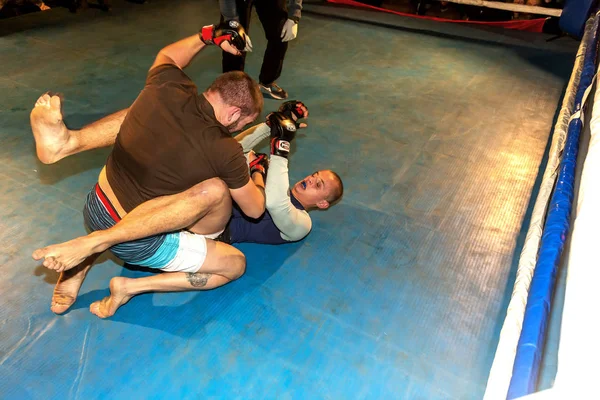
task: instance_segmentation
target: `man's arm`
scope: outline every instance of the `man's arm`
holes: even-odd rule
[[[270,126],[266,123],[260,123],[244,131],[235,137],[235,138],[242,146],[244,153],[248,153],[259,143],[270,135]],[[305,105],[299,101],[293,100],[285,103],[277,110],[284,113],[289,118],[296,122],[299,118],[307,118],[309,114]],[[297,123],[297,128],[306,128],[306,123]]]
[[[246,36],[244,30],[239,24],[232,26],[226,22],[216,25],[210,25],[203,27],[201,32],[171,44],[160,50],[153,64],[150,69],[166,64],[172,64],[183,70],[199,52],[209,43],[215,44],[222,48],[223,50],[235,55],[239,55],[247,46]]]
[[[196,34],[171,44],[160,50],[153,64],[150,69],[152,69],[160,65],[167,64],[173,64],[183,70],[191,61],[206,45],[200,38],[200,36]]]
[[[302,0],[288,0],[288,18],[285,22],[282,28],[281,34],[281,38],[282,42],[287,42],[291,40],[295,39],[298,33],[298,24],[301,16],[302,4]]]
[[[251,127],[236,136],[235,139],[241,144],[244,153],[248,153],[250,151],[259,143],[270,135],[270,127],[266,123],[262,123]]]
[[[281,237],[288,241],[298,241],[305,237],[310,231],[312,227],[312,222],[310,217],[306,211],[298,209],[293,205],[289,196],[289,186],[288,159],[273,154],[270,159],[265,192],[267,201],[266,206],[275,224],[281,233]]]
[[[101,119],[89,125],[78,131],[69,131],[69,155],[88,150],[109,146],[114,144],[117,135],[129,109],[124,109]],[[186,67],[191,61],[195,55],[199,53],[206,45],[202,40],[200,34],[186,38],[167,46],[160,50],[151,69],[159,65],[166,64],[173,64],[182,69]],[[213,26],[203,28],[204,31],[208,28],[210,39],[220,43],[220,48],[233,54],[240,54],[240,52],[227,41],[219,41],[220,37],[215,37],[215,28],[217,36],[222,33],[228,35],[232,34],[229,30]],[[238,33],[244,33],[242,28]]]
[[[231,196],[234,202],[236,202],[244,214],[251,218],[257,219],[265,212],[265,186],[263,178],[260,173],[257,172],[252,175],[252,179],[247,184],[240,188],[236,189],[230,189]]]
[[[290,241],[296,241],[305,237],[310,231],[312,227],[311,219],[306,211],[297,209],[292,203],[289,194],[288,158],[290,149],[290,142],[295,138],[296,129],[307,127],[305,123],[298,123],[298,119],[308,118],[308,108],[300,101],[293,100],[283,103],[278,112],[269,114],[267,119],[270,129],[271,143],[270,147],[271,153],[266,185],[267,208],[283,239]]]
[[[306,236],[311,231],[312,223],[307,212],[296,208],[291,202],[288,192],[289,188],[288,161],[286,157],[272,154],[266,181],[265,195],[266,199],[266,206],[282,238],[288,241],[297,241]],[[242,146],[244,152],[248,152],[259,142],[268,136],[285,128],[278,128],[276,119],[272,119],[270,126],[265,123],[259,124],[250,128],[235,137]],[[292,119],[304,118],[308,117],[308,111],[302,102],[291,101],[284,104],[280,109],[289,114]],[[244,201],[244,194],[236,194],[232,191],[233,200],[241,207],[244,214],[252,218],[258,218],[248,214],[238,200]],[[298,124],[298,128],[304,128],[307,124]]]

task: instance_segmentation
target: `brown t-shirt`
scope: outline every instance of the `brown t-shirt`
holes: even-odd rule
[[[240,188],[249,182],[248,169],[241,145],[234,139],[226,128],[217,121],[212,107],[202,94],[198,95],[196,86],[183,71],[172,65],[162,65],[152,69],[148,74],[145,87],[131,107],[121,127],[112,152],[107,160],[107,179],[122,207],[129,212],[138,205],[152,198],[182,192],[205,180],[216,177],[220,178],[232,189]]]

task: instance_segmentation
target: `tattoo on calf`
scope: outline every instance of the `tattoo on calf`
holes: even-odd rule
[[[202,287],[206,286],[207,282],[213,274],[203,273],[186,273],[186,276],[189,283],[194,287]]]

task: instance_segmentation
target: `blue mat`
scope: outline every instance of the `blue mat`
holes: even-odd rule
[[[123,268],[118,260],[106,256],[90,272],[72,309],[62,317],[50,313],[49,302],[57,276],[30,259],[33,249],[84,234],[81,210],[85,194],[93,185],[109,151],[105,149],[81,154],[49,166],[37,162],[28,117],[37,96],[48,90],[63,92],[67,125],[77,128],[132,103],[143,85],[145,74],[158,49],[219,18],[215,4],[207,1],[158,1],[142,6],[117,2],[111,15],[92,8],[76,16],[60,8],[7,21],[0,30],[0,200],[0,263],[4,277],[0,282],[0,397],[9,399],[166,398],[341,398],[476,399],[482,396],[510,294],[514,274],[557,106],[573,65],[577,44],[560,41],[545,43],[542,35],[452,26],[361,12],[371,23],[350,22],[351,10],[340,11],[346,20],[305,12],[296,41],[292,42],[279,84],[310,107],[309,128],[299,135],[290,165],[293,182],[320,168],[332,168],[344,178],[347,193],[342,203],[327,211],[312,213],[315,229],[303,243],[281,246],[240,245],[249,260],[246,276],[228,286],[208,292],[142,295],[134,298],[107,321],[88,313],[90,303],[107,295],[111,276],[144,277],[150,272]],[[220,53],[209,49],[198,56],[187,72],[203,90],[220,71]],[[248,72],[257,78],[265,42],[257,17],[251,31],[255,51],[248,58]],[[266,99],[266,113],[280,104]]]

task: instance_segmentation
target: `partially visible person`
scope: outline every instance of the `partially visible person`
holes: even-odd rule
[[[5,17],[11,17],[29,13],[37,11],[44,11],[52,9],[42,0],[0,0],[0,18]]]
[[[245,151],[252,149],[256,144],[270,136],[270,156],[266,181],[266,213],[258,219],[249,218],[234,203],[232,218],[223,234],[217,239],[230,243],[252,242],[266,244],[280,244],[301,240],[308,235],[312,227],[312,222],[308,212],[315,209],[326,209],[341,198],[343,191],[342,179],[334,172],[330,170],[317,171],[293,185],[290,191],[288,164],[290,145],[295,133],[291,132],[284,136],[271,133],[268,123],[270,119],[274,119],[278,116],[270,115],[266,123],[254,127],[251,135],[249,130],[237,137],[241,142]],[[308,110],[302,102],[296,101],[285,102],[278,110],[287,119],[295,121],[298,129],[305,128],[306,124],[298,124],[298,120],[308,117]]]
[[[275,82],[281,75],[284,61],[288,46],[288,42],[295,39],[298,33],[298,26],[301,16],[302,0],[263,0],[219,0],[220,10],[224,20],[238,20],[248,34],[249,30],[253,5],[258,15],[267,40],[267,46],[264,53],[262,65],[259,77],[259,84],[264,94],[275,99],[284,99],[288,98],[288,93]],[[235,56],[223,51],[223,73],[236,70],[244,71],[246,54]]]

